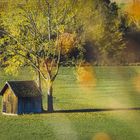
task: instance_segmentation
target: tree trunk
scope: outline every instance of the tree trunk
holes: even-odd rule
[[[40,72],[38,70],[38,80],[37,78],[38,82],[38,86],[41,93],[42,95],[42,89],[41,76]],[[41,108],[43,112],[43,98],[41,96]],[[39,59],[37,59],[38,67],[39,70],[40,68],[40,64]]]
[[[41,78],[40,72],[38,72],[38,85],[41,92],[42,92],[42,89]]]
[[[48,112],[53,112],[53,100],[52,91],[53,93],[52,83],[50,81],[48,84]]]
[[[41,76],[39,71],[38,73],[38,83],[39,89],[42,95],[42,89]],[[43,111],[44,110],[43,107],[43,95],[41,98],[41,110]]]

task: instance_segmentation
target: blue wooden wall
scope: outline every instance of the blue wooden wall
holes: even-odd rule
[[[24,114],[29,113],[38,113],[42,112],[41,101],[41,97],[19,97],[18,100],[18,114],[21,114],[26,113]]]

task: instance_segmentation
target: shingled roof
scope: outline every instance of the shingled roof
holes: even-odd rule
[[[5,85],[2,90],[1,89],[0,95],[3,95],[7,88],[9,87],[14,93],[17,97],[36,97],[41,96],[41,93],[35,81],[7,81]]]

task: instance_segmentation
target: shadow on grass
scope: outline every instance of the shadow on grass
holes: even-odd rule
[[[112,111],[122,111],[135,110],[140,110],[140,108],[102,108],[100,109],[80,109],[66,110],[55,110],[52,112],[44,111],[41,113],[78,113],[91,112],[99,112]]]
[[[98,108],[92,109],[80,109],[66,110],[54,110],[53,112],[49,112],[45,110],[41,113],[78,113],[93,112],[98,112],[113,111],[123,111],[136,110],[140,110],[140,107],[135,107],[137,108],[104,108],[96,109]]]

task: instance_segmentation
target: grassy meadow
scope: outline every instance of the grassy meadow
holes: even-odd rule
[[[67,110],[66,112],[60,112],[39,114],[35,114],[15,116],[7,116],[0,114],[0,140],[66,140],[140,140],[140,67],[118,67],[93,67],[93,81],[90,83],[86,82],[81,84],[76,80],[75,69],[70,67],[62,67],[56,80],[54,84],[54,110]],[[8,75],[4,74],[3,70],[1,68],[0,73],[0,89],[4,85],[5,81],[10,80],[28,80],[33,79],[32,72],[26,69],[20,71],[19,75],[15,76]],[[44,107],[46,110],[46,98],[45,94],[46,90],[44,87],[43,93],[44,92]],[[43,83],[43,88],[45,85]],[[71,110],[69,113],[68,110]]]

